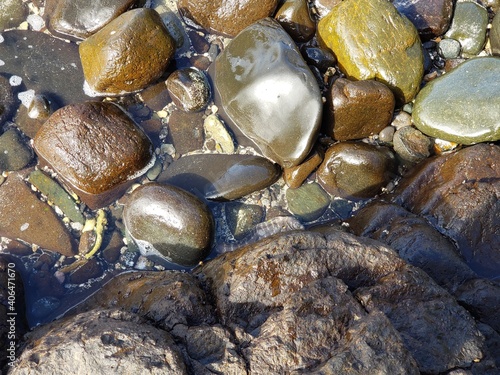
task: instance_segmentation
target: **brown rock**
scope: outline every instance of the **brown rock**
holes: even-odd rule
[[[342,142],[332,146],[326,151],[324,160],[318,169],[317,176],[319,182],[323,188],[333,195],[345,198],[367,198],[372,197],[380,192],[381,188],[387,184],[395,174],[395,158],[391,151],[385,147],[379,147],[363,143],[356,143]]]
[[[168,121],[169,131],[167,142],[171,142],[174,146],[176,151],[176,159],[186,153],[201,149],[203,146],[204,141],[203,118],[203,112],[193,113],[187,112],[180,110],[174,110],[171,114]]]
[[[166,85],[171,98],[178,108],[188,112],[194,112],[202,110],[207,105],[210,98],[210,87],[207,78],[202,71],[192,68],[182,68],[172,73],[168,78],[166,82]]]
[[[395,100],[393,93],[387,86],[382,83],[373,80],[359,81],[350,81],[343,78],[338,78],[328,91],[325,113],[324,128],[325,133],[340,141],[359,139],[378,133],[390,123],[394,112]]]
[[[160,78],[166,69],[175,51],[175,43],[157,12],[151,9],[142,8],[128,11],[112,21],[98,32],[81,43],[79,49],[84,75],[91,90],[98,95],[119,95],[140,90]]]
[[[5,121],[9,120],[15,108],[14,96],[12,92],[12,89],[9,83],[9,80],[0,75],[0,128],[5,122]]]
[[[420,164],[402,179],[393,200],[410,211],[423,217],[439,231],[456,242],[458,248],[468,264],[481,277],[498,277],[500,273],[500,253],[498,245],[500,241],[500,226],[498,222],[500,215],[500,185],[499,181],[500,171],[500,147],[495,145],[479,144],[453,153],[430,159]]]
[[[416,27],[421,39],[425,41],[444,34],[448,29],[451,19],[453,11],[453,0],[409,0],[392,0],[393,5],[397,8],[399,12],[407,17]]]
[[[312,151],[312,152],[305,161],[298,165],[294,167],[286,168],[283,171],[283,177],[286,184],[291,188],[298,188],[307,178],[321,163],[323,161],[324,153],[317,148]]]
[[[179,0],[178,4],[178,8],[183,17],[192,20],[196,23],[209,31],[231,37],[235,36],[246,27],[263,18],[271,16],[274,12],[278,4],[278,0],[265,0],[257,2],[248,0]]]
[[[342,2],[342,0],[313,0],[312,2],[314,5],[318,12],[319,17],[322,18],[328,14],[332,8]]]
[[[2,215],[0,215],[0,236],[15,239],[20,239],[31,244],[35,244],[45,249],[61,253],[66,256],[70,257],[76,254],[77,248],[76,244],[67,229],[62,222],[57,216],[51,207],[39,200],[24,181],[23,179],[27,174],[19,173],[11,173],[0,187],[0,207],[2,207]]]
[[[35,137],[34,144],[35,151],[39,157],[41,163],[49,165],[80,197],[87,205],[93,209],[105,206],[118,197],[145,169],[149,164],[153,156],[151,143],[149,139],[119,107],[111,103],[89,102],[69,105],[55,112],[44,124]]]
[[[275,18],[296,42],[306,42],[314,36],[316,29],[316,24],[312,19],[309,10],[308,2],[305,0],[285,0],[285,1],[278,10],[275,16]]]

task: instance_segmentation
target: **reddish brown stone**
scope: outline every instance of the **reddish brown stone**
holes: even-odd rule
[[[299,165],[294,167],[286,168],[283,171],[283,177],[287,185],[291,188],[296,188],[300,187],[310,174],[320,165],[323,160],[324,155],[322,151],[320,153],[319,149],[315,149],[307,159]]]
[[[359,81],[351,81],[339,77],[331,87],[328,93],[325,109],[324,129],[325,133],[337,140],[351,140],[363,138],[378,133],[389,124],[392,118],[395,104],[395,99],[391,90],[384,84],[373,80]]]
[[[34,140],[34,148],[39,157],[42,164],[48,165],[57,172],[61,179],[70,186],[90,208],[95,209],[107,205],[114,200],[142,173],[153,157],[151,141],[119,107],[111,103],[91,102],[86,102],[78,104],[69,105],[55,112],[45,123],[37,134]]]
[[[168,124],[169,126],[169,133],[167,141],[172,142],[176,150],[176,157],[191,151],[194,151],[202,148],[204,140],[203,121],[203,112],[194,113],[190,113],[179,110],[174,110],[170,116]]]
[[[45,249],[61,253],[63,255],[70,257],[76,254],[77,246],[67,229],[51,207],[38,199],[29,186],[23,179],[28,174],[20,173],[11,173],[0,187],[0,207],[2,207],[2,213],[0,216],[0,236],[15,239],[19,239],[31,244],[35,244]]]
[[[246,27],[261,19],[272,15],[278,4],[278,0],[263,0],[259,2],[248,0],[179,0],[178,5],[179,10],[183,17],[188,18],[210,31],[215,33],[233,37]]]
[[[310,16],[308,2],[305,0],[286,0],[277,12],[275,18],[296,42],[306,42],[314,36],[316,29],[316,25]]]

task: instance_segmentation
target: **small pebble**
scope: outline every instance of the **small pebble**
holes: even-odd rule
[[[456,58],[460,56],[461,48],[460,42],[454,39],[450,38],[446,38],[441,40],[438,45],[438,51],[441,57],[445,58],[446,59],[451,59]]]

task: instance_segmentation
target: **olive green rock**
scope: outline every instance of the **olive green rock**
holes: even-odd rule
[[[28,8],[25,3],[21,0],[2,0],[0,3],[0,31],[11,28],[17,27],[22,22],[23,22],[28,14]]]
[[[466,61],[448,73],[430,82],[421,90],[416,99],[412,115],[413,122],[418,129],[427,135],[449,141],[465,144],[472,144],[480,142],[495,141],[500,139],[500,79],[500,57],[479,57]]]
[[[286,193],[286,197],[288,205],[288,209],[301,220],[307,222],[318,219],[324,213],[331,201],[330,196],[323,190],[319,184],[314,182],[309,184],[304,184],[296,189],[288,189]]]
[[[112,21],[94,35],[86,39],[80,44],[79,51],[86,82],[90,88],[89,95],[119,95],[140,90],[154,82],[162,76],[175,52],[175,43],[157,12],[151,9],[139,8],[124,13]]]
[[[412,100],[418,91],[423,75],[423,51],[417,30],[411,22],[405,17],[400,15],[394,6],[388,0],[346,0],[333,8],[327,16],[321,19],[318,25],[318,36],[321,43],[335,54],[340,68],[348,77],[357,80],[375,79],[388,85],[393,91],[399,103],[406,103]]]
[[[488,22],[488,12],[486,8],[474,1],[467,0],[465,1],[458,1],[456,4],[451,25],[445,36],[459,41],[462,47],[462,53],[467,56],[473,56],[478,54],[484,47]]]
[[[495,55],[500,55],[500,13],[499,13],[494,16],[494,17],[492,21],[489,38],[490,36],[490,41],[492,52]]]

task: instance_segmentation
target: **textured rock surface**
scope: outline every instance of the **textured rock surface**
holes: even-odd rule
[[[355,216],[348,220],[349,228],[357,235],[368,237],[381,241],[398,252],[399,256],[409,263],[424,270],[441,286],[453,293],[464,281],[476,278],[475,273],[467,266],[452,242],[442,235],[422,218],[409,212],[397,205],[376,201],[356,212]]]
[[[53,372],[56,368],[60,373],[102,373],[111,369],[119,373],[131,372],[145,374],[187,374],[182,356],[171,335],[148,324],[143,320],[132,314],[118,311],[93,311],[47,325],[35,331],[29,336],[33,345],[25,350],[12,370],[11,374],[27,374],[35,371],[43,373]]]
[[[495,55],[499,56],[500,54],[500,13],[496,15],[495,16],[492,21],[492,25],[490,31],[490,41],[492,52]]]
[[[6,180],[0,187],[0,203],[3,208],[3,213],[0,217],[0,236],[6,237],[12,239],[20,239],[30,244],[34,244],[48,250],[55,251],[67,256],[72,256],[76,253],[77,247],[67,229],[50,206],[38,199],[29,186],[23,179],[28,172],[11,173]]]
[[[477,55],[483,48],[486,38],[486,33],[488,22],[488,13],[485,7],[476,2],[468,0],[463,0],[456,3],[453,15],[453,19],[450,28],[446,33],[445,36],[459,41],[462,47],[462,53],[469,55]]]
[[[183,17],[190,19],[207,30],[213,32],[231,37],[235,36],[246,27],[261,19],[272,15],[278,4],[278,0],[265,0],[257,2],[249,0],[179,0],[178,5],[179,10]]]
[[[395,172],[395,158],[391,151],[385,147],[378,147],[362,143],[354,143],[342,142],[332,146],[326,151],[324,160],[318,169],[317,174],[318,180],[323,188],[333,195],[345,198],[365,198],[372,197],[378,193],[390,180]]]
[[[85,102],[79,104],[69,105],[55,112],[44,124],[37,134],[34,140],[35,151],[43,163],[47,164],[58,173],[61,178],[93,209],[107,205],[137,177],[144,173],[153,156],[151,142],[126,113],[113,103]]]
[[[346,0],[337,6],[325,17],[321,19],[318,25],[318,35],[322,43],[335,54],[340,68],[347,76],[356,80],[376,79],[388,85],[393,91],[398,101],[404,103],[411,101],[418,91],[423,74],[423,53],[417,31],[413,25],[406,17],[402,17],[393,5],[385,0]]]
[[[28,13],[28,9],[25,3],[21,0],[3,0],[0,5],[0,31],[11,28],[19,26],[20,23],[23,22]]]
[[[408,18],[416,27],[422,40],[427,40],[444,34],[448,29],[453,12],[454,0],[392,0],[392,2],[399,12]]]
[[[394,201],[414,213],[422,216],[439,231],[454,241],[468,264],[480,276],[493,278],[500,276],[500,254],[498,246],[500,242],[500,229],[499,222],[500,204],[498,200],[500,193],[500,166],[498,162],[500,155],[500,146],[480,144],[456,152],[431,159],[419,164],[411,173],[403,178],[398,187]]]
[[[204,108],[208,103],[211,91],[209,84],[203,72],[193,68],[183,68],[176,71],[169,76],[166,82],[167,88],[171,98],[178,108],[191,112],[192,111],[198,111]]]
[[[330,196],[316,183],[315,182],[308,184],[304,184],[296,189],[288,189],[286,193],[288,208],[295,216],[304,221],[312,221],[318,219],[324,212],[330,203]]]
[[[360,139],[378,133],[389,124],[392,118],[395,104],[394,96],[390,89],[382,83],[373,80],[361,81],[350,81],[341,77],[329,88],[325,110],[325,117],[323,121],[324,132],[339,141]]]
[[[212,215],[207,206],[193,195],[175,186],[152,183],[141,186],[134,191],[126,203],[123,215],[123,220],[129,234],[134,239],[143,255],[148,256],[158,256],[163,257],[169,261],[184,266],[194,266],[205,258],[210,252],[213,237],[214,225]]]
[[[428,83],[417,96],[412,114],[412,118],[417,128],[427,135],[449,141],[466,144],[471,144],[481,142],[500,140],[500,120],[498,109],[500,105],[500,82],[497,78],[500,74],[500,58],[496,57],[473,58],[461,64],[456,68],[445,75]]]
[[[79,51],[86,81],[95,95],[118,95],[141,90],[158,79],[163,74],[175,52],[175,43],[157,12],[146,8],[141,8],[126,12],[108,24],[98,32],[82,42],[79,47]]]
[[[371,365],[353,367],[352,356],[341,356],[331,345],[342,348],[341,352],[354,350],[348,343],[344,350],[343,332],[348,332],[354,322],[352,312],[355,311],[361,325],[374,314],[376,305],[390,317],[391,323],[399,328],[406,346],[419,365],[421,371],[436,373],[461,365],[470,365],[474,359],[480,358],[483,339],[470,315],[443,289],[439,287],[422,271],[406,264],[392,251],[378,243],[341,232],[333,231],[327,234],[296,232],[270,237],[255,244],[218,257],[205,264],[197,273],[209,286],[215,298],[216,307],[226,325],[239,326],[248,334],[249,341],[243,353],[256,360],[256,364],[252,361],[250,367],[266,373],[281,373],[301,368],[307,371],[313,370],[326,361],[336,363],[332,369],[358,368],[361,374]],[[397,345],[390,350],[378,350],[381,373],[418,373]],[[372,313],[367,316],[355,306],[360,302],[351,300],[346,286],[357,296],[361,297],[361,303]],[[362,351],[360,357],[372,364],[373,359],[367,352]],[[366,331],[377,334],[384,329],[379,326]],[[397,344],[400,339],[393,338],[381,341]],[[340,319],[344,323],[341,331],[334,323]],[[422,337],[420,332],[428,333]],[[315,349],[311,352],[310,345]]]
[[[425,159],[430,156],[431,140],[417,129],[411,126],[405,126],[396,131],[393,137],[393,147],[395,152],[403,159],[411,163],[416,163]]]
[[[174,162],[159,176],[158,181],[175,185],[204,198],[214,200],[231,200],[240,198],[251,193],[272,185],[280,177],[280,170],[277,165],[262,157],[251,155],[238,155],[205,154],[201,155],[187,155]]]
[[[264,19],[250,26],[240,33],[224,50],[218,57],[215,63],[214,82],[226,114],[242,133],[256,143],[265,156],[285,167],[296,165],[304,159],[311,149],[320,125],[322,105],[320,91],[315,78],[305,63],[293,41],[280,25],[272,19]]]
[[[115,18],[133,6],[138,0],[99,0],[90,2],[83,0],[47,0],[45,6],[45,10],[44,14],[47,26],[52,33],[61,37],[76,40],[84,39],[90,36],[99,30]]]
[[[31,161],[33,157],[32,149],[24,142],[19,132],[14,128],[10,128],[0,136],[0,172],[19,170],[27,166]]]

